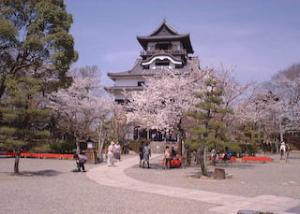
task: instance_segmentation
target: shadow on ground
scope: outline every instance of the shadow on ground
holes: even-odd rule
[[[300,206],[297,206],[292,208],[288,210],[287,211],[287,212],[298,213],[300,213]]]
[[[260,165],[260,163],[219,163],[215,166],[213,167],[217,168],[221,168],[230,169],[234,168],[241,169],[247,169],[255,167],[256,165]],[[138,164],[132,167],[133,168],[139,168],[147,170],[173,170],[189,168],[196,168],[194,169],[200,168],[200,165],[193,165],[188,167],[184,167],[176,168],[165,169],[158,163],[151,163],[150,165],[150,169],[149,169],[145,166],[144,168],[139,166]],[[212,165],[208,165],[208,168],[212,167]]]
[[[54,170],[48,169],[48,170],[32,171],[24,171],[20,172],[17,176],[31,177],[34,176],[43,176],[48,177],[57,176],[61,174],[62,174],[62,172]],[[13,175],[15,175],[14,173]]]
[[[226,168],[230,169],[231,168],[246,169],[255,167],[257,165],[263,164],[261,163],[251,163],[253,164],[245,163],[219,163],[214,167],[219,168]]]

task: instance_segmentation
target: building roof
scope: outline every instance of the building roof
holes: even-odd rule
[[[159,41],[181,41],[183,44],[188,53],[194,53],[191,43],[189,34],[180,34],[173,29],[173,28],[168,25],[167,24],[165,20],[164,20],[158,28],[148,36],[137,36],[137,39],[145,51],[147,48],[147,46],[148,42]]]
[[[161,69],[144,69],[142,65],[141,66],[142,59],[138,58],[136,62],[132,69],[128,71],[113,73],[108,73],[107,75],[113,80],[117,79],[117,78],[136,77],[151,76],[157,73]],[[176,68],[177,71],[182,72],[189,72],[192,68],[193,66],[191,65],[196,63],[199,67],[199,61],[198,57],[188,57],[186,65],[182,68]]]
[[[175,35],[179,35],[179,33],[171,27],[172,26],[167,25],[165,18],[163,21],[157,29],[152,32],[149,36],[158,36]]]
[[[160,53],[156,54],[155,54],[150,57],[149,57],[146,59],[142,61],[142,63],[149,62],[150,61],[154,58],[161,55]],[[167,53],[165,53],[164,56],[168,56],[174,60],[177,61],[181,61],[181,58],[179,57],[175,57],[174,55]]]

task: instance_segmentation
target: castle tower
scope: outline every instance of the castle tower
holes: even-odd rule
[[[116,102],[121,103],[125,102],[122,93],[125,89],[127,91],[140,90],[144,89],[142,86],[145,82],[144,77],[153,75],[167,68],[170,69],[175,69],[181,72],[186,72],[190,71],[195,63],[199,66],[199,61],[197,57],[190,56],[194,53],[191,43],[189,34],[180,34],[170,27],[164,20],[158,28],[154,32],[147,36],[137,36],[137,39],[143,49],[137,59],[135,64],[132,69],[124,72],[108,73],[108,75],[114,82],[114,86],[105,88],[106,90],[113,94]]]

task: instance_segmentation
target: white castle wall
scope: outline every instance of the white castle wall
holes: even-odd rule
[[[138,86],[138,81],[145,81],[142,79],[123,79],[119,80],[116,80],[115,82],[115,86]]]

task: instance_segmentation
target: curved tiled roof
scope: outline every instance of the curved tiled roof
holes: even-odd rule
[[[188,53],[192,53],[194,52],[192,47],[189,34],[180,34],[173,29],[173,28],[166,24],[166,23],[165,19],[162,23],[154,32],[147,36],[137,36],[137,39],[138,41],[144,49],[145,50],[146,50],[148,42],[157,41],[181,41],[183,44]]]
[[[137,60],[133,68],[130,70],[122,72],[110,73],[106,74],[112,79],[119,78],[133,77],[135,76],[139,77],[146,76],[150,76],[156,74],[161,69],[146,69],[141,65],[142,59],[137,59]],[[190,71],[192,68],[192,64],[196,64],[195,63],[199,66],[199,61],[198,57],[189,57],[185,66],[181,68],[176,68],[179,72],[183,72]]]
[[[159,54],[155,54],[150,57],[149,57],[141,62],[143,63],[148,62],[152,60],[154,58],[158,56],[165,55],[163,56],[168,56],[174,60],[177,61],[182,61],[180,57],[175,57],[175,56],[168,53],[163,53],[165,54],[157,53]]]

